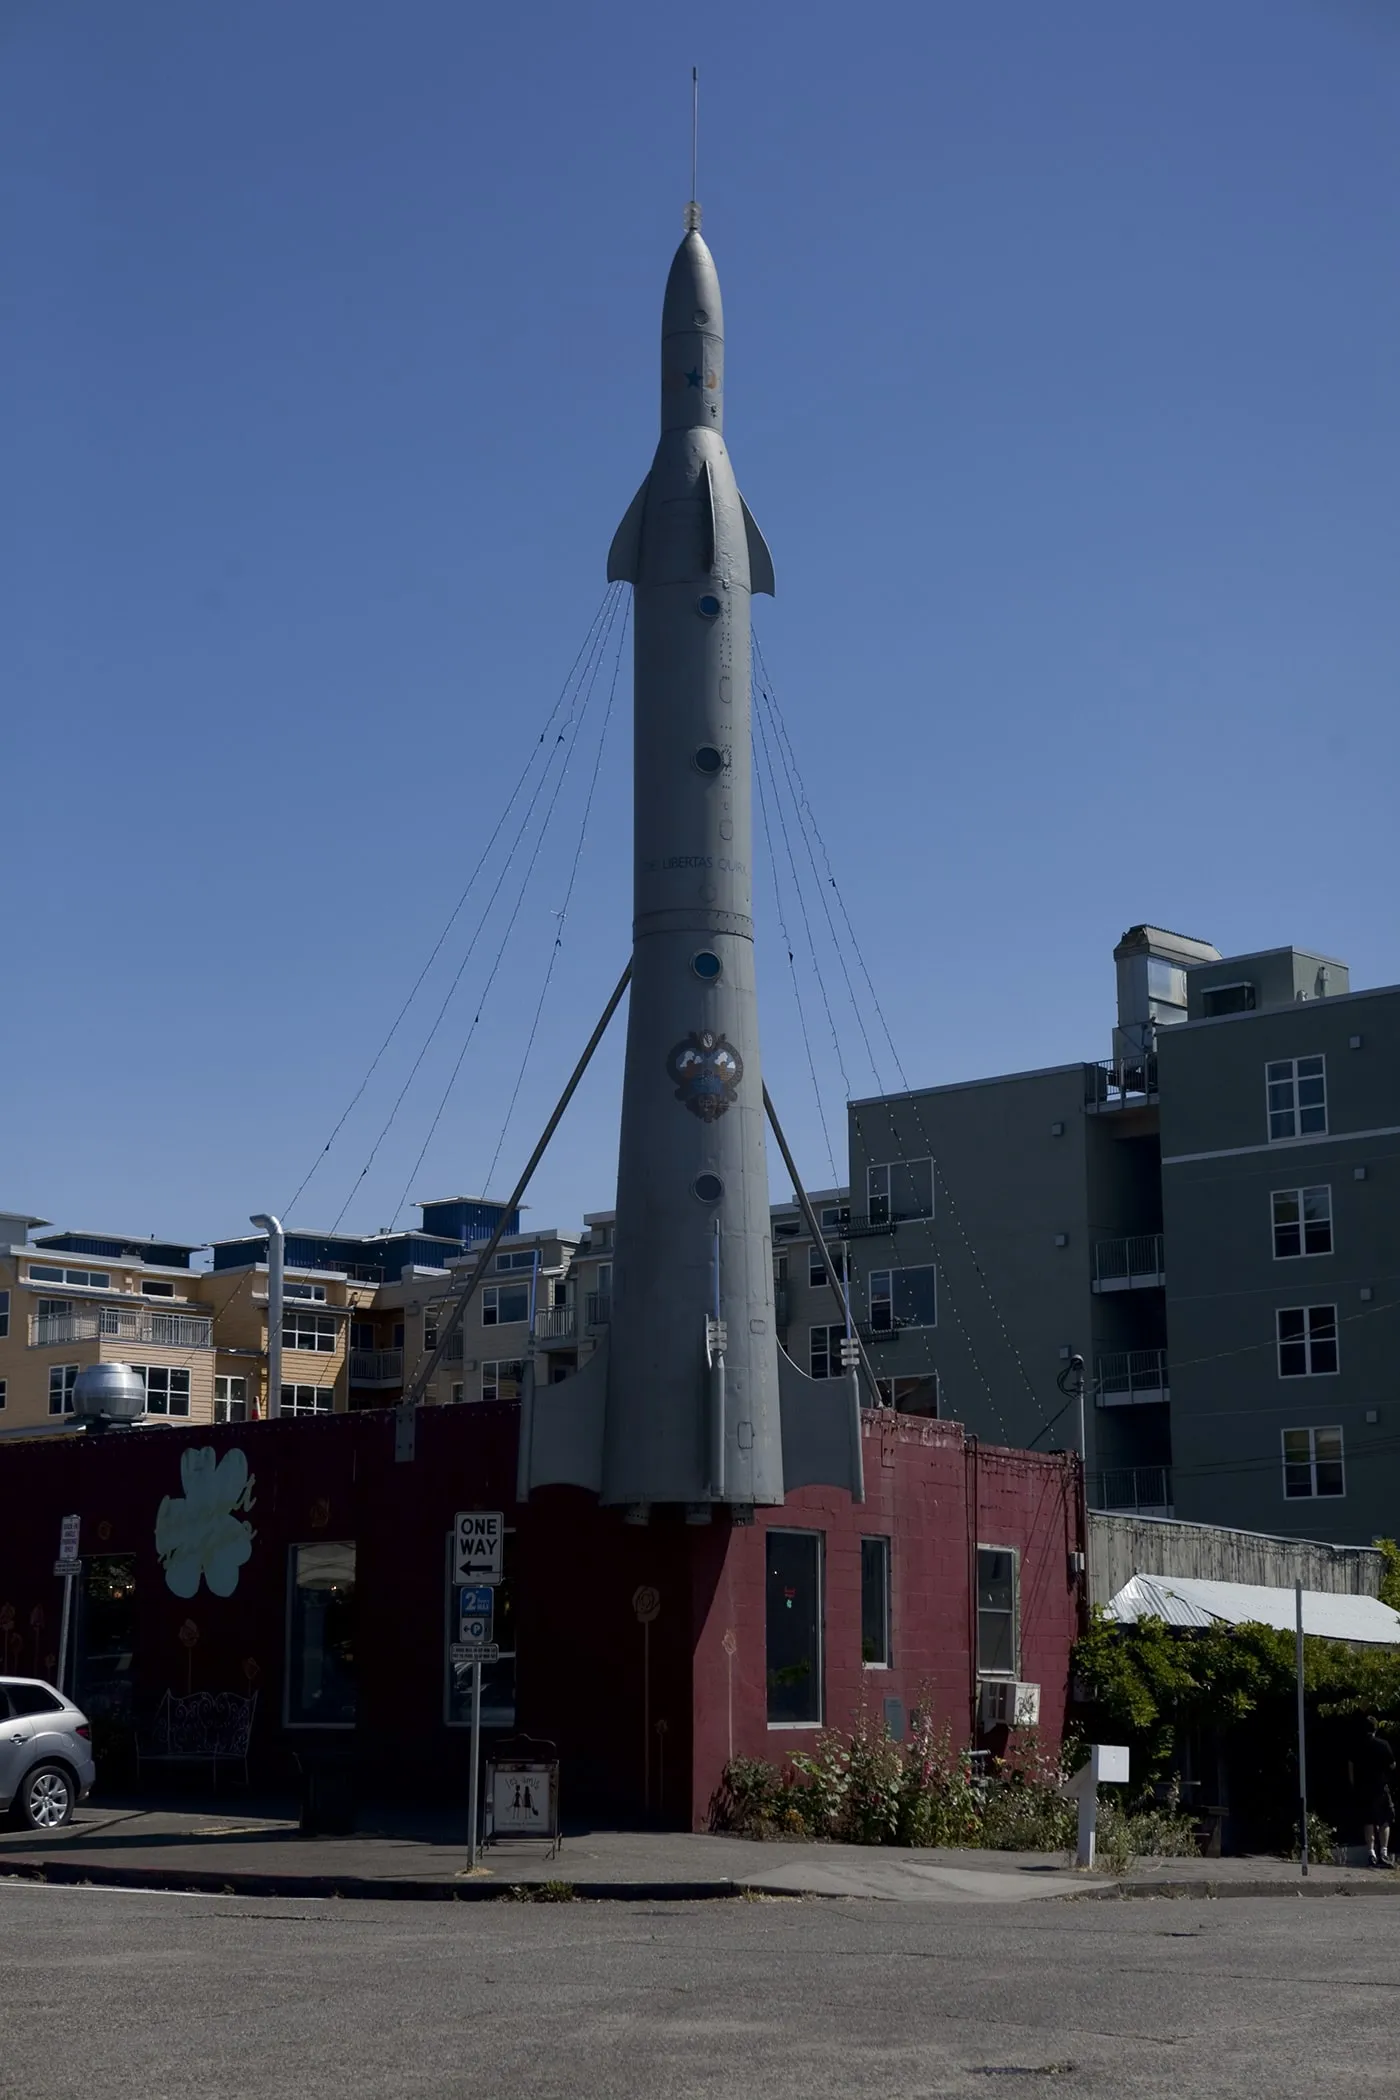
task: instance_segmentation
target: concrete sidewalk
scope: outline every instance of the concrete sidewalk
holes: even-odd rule
[[[501,1843],[471,1872],[460,1818],[417,1818],[410,1829],[368,1812],[364,1829],[349,1837],[306,1837],[285,1814],[154,1810],[134,1805],[84,1808],[65,1830],[0,1835],[0,1877],[235,1894],[457,1900],[509,1897],[678,1900],[743,1896],[853,1896],[910,1902],[1008,1902],[1073,1897],[1400,1894],[1400,1873],[1318,1866],[1304,1882],[1296,1863],[1275,1859],[1141,1861],[1123,1876],[1079,1872],[1060,1855],[761,1842],[718,1835],[585,1831],[569,1835],[553,1860],[543,1846]]]

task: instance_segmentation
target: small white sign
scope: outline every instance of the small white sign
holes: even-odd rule
[[[450,1644],[450,1659],[454,1670],[466,1669],[478,1662],[493,1663],[499,1659],[499,1645],[491,1641],[477,1642],[466,1641]]]
[[[492,1774],[491,1827],[493,1835],[539,1837],[553,1835],[552,1793],[553,1767],[547,1763],[530,1764],[521,1762],[494,1766]]]
[[[58,1559],[63,1562],[77,1562],[79,1555],[80,1515],[66,1515],[61,1521],[61,1535]]]
[[[454,1583],[459,1586],[474,1584],[498,1585],[502,1579],[504,1532],[504,1513],[497,1512],[458,1512],[455,1521],[454,1552]]]

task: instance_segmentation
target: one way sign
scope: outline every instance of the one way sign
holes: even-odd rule
[[[482,1583],[495,1586],[501,1582],[504,1532],[504,1521],[502,1512],[458,1512],[455,1521],[454,1583],[459,1586]]]

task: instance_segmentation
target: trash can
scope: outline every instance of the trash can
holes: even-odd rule
[[[303,1835],[349,1835],[355,1830],[355,1774],[352,1754],[317,1751],[298,1754],[302,1777],[300,1828]]]

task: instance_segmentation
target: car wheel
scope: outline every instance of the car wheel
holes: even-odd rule
[[[71,1776],[61,1765],[41,1764],[28,1773],[23,1780],[17,1800],[18,1818],[24,1826],[33,1829],[57,1829],[72,1820],[78,1791]]]

